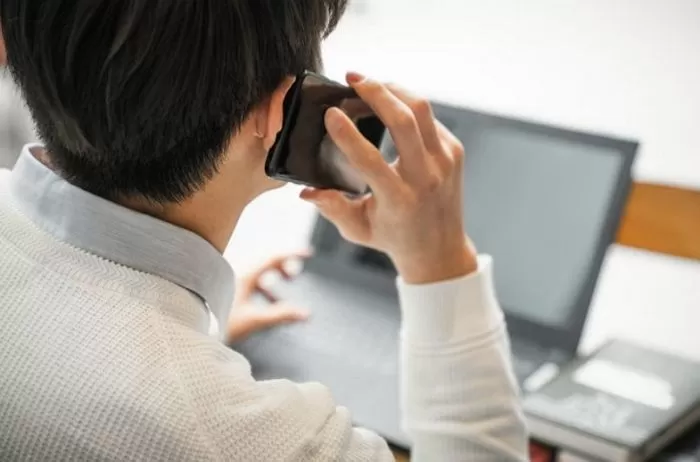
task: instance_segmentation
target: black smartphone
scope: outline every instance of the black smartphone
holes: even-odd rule
[[[268,155],[265,167],[266,174],[272,178],[323,189],[336,189],[352,195],[360,195],[368,192],[368,187],[362,176],[348,161],[345,155],[340,151],[327,134],[324,121],[325,111],[331,107],[337,107],[344,111],[357,126],[359,131],[375,146],[380,147],[385,131],[384,125],[364,101],[359,98],[353,89],[314,73],[306,72],[299,76],[285,98],[283,127]]]

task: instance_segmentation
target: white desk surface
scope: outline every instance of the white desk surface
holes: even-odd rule
[[[640,344],[700,361],[700,262],[669,257],[614,245],[609,251],[599,282],[580,347],[580,353],[587,353],[612,337],[627,339]],[[239,275],[269,257],[280,253],[303,249],[308,243],[315,213],[313,207],[297,199],[294,186],[263,196],[246,211],[226,255]]]
[[[580,348],[581,353],[589,352],[610,337],[622,338],[664,351],[677,354],[700,361],[700,262],[682,259],[614,245],[609,252],[599,280]]]

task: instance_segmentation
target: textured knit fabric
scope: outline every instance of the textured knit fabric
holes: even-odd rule
[[[234,277],[232,268],[220,252],[200,236],[187,230],[124,207],[88,193],[67,182],[39,161],[30,151],[43,148],[39,145],[26,145],[22,151],[12,173],[9,186],[10,192],[18,205],[29,218],[63,242],[119,264],[144,273],[157,275],[191,291],[204,301],[219,325],[225,323],[231,310],[234,294]]]
[[[393,460],[384,440],[369,432],[352,428],[349,411],[336,407],[327,389],[319,384],[295,384],[285,381],[255,382],[245,359],[208,334],[210,319],[199,296],[159,275],[136,271],[62,241],[10,192],[10,172],[0,171],[0,456],[1,461],[388,461]],[[502,314],[493,296],[490,261],[482,258],[479,273],[461,279],[423,286],[399,285],[404,315],[402,374],[405,425],[415,442],[415,461],[462,461],[526,460],[526,436],[510,365]]]

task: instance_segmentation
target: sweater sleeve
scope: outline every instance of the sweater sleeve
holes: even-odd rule
[[[490,259],[482,257],[478,273],[460,279],[415,287],[398,281],[403,313],[401,373],[404,425],[414,443],[412,460],[416,462],[503,461],[526,461],[526,434],[520,409],[517,388],[511,369],[509,351],[502,313],[493,294]],[[335,404],[328,389],[317,383],[297,384],[284,380],[257,382],[253,380],[248,362],[240,355],[223,347],[211,354],[208,386],[203,387],[202,374],[195,375],[190,397],[214,460],[323,462],[328,461],[371,462],[394,462],[393,457],[385,441],[370,431],[353,427],[350,411]],[[179,342],[183,352],[193,350]]]
[[[518,388],[512,369],[510,350],[503,314],[495,297],[492,278],[492,262],[490,257],[481,256],[477,273],[459,279],[421,286],[398,283],[403,316],[401,359],[403,425],[413,442],[412,461],[527,461],[527,434],[521,409]]]

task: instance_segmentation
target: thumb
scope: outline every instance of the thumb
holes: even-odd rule
[[[277,304],[269,307],[268,309],[259,311],[253,310],[239,316],[233,316],[229,321],[227,328],[227,343],[231,344],[242,341],[254,333],[285,324],[304,321],[308,319],[310,315],[308,311],[297,308]]]
[[[316,205],[321,215],[333,223],[344,237],[349,240],[360,243],[368,240],[370,228],[364,210],[363,199],[352,200],[342,193],[334,190],[321,190],[313,188],[305,188],[301,193],[300,198]]]

